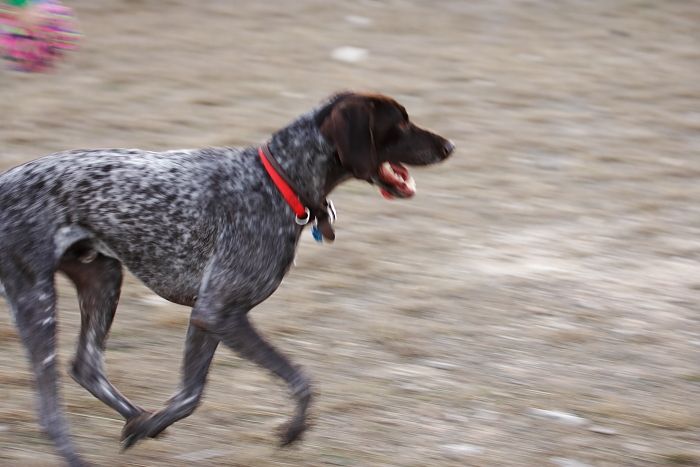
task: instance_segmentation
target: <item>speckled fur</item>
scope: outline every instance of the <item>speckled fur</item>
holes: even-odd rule
[[[63,271],[77,286],[82,319],[78,349],[70,370],[74,379],[127,420],[122,438],[126,448],[146,437],[154,437],[172,423],[192,413],[200,401],[210,363],[219,341],[285,380],[298,404],[295,416],[281,435],[284,444],[294,441],[306,428],[305,415],[312,396],[308,378],[256,332],[246,317],[249,310],[274,292],[292,263],[302,228],[293,222],[293,214],[265,172],[255,148],[216,148],[155,152],[136,150],[79,150],[56,153],[12,169],[0,175],[0,292],[5,294],[36,374],[40,421],[69,465],[84,465],[71,442],[57,387],[55,334],[56,330],[54,272]],[[163,411],[148,413],[124,397],[106,378],[102,362],[105,341],[118,303],[124,265],[158,295],[171,301],[193,307],[185,348],[182,385]],[[341,163],[335,146],[322,134],[318,119],[346,95],[338,95],[279,131],[269,139],[269,148],[305,198],[319,204],[333,187],[352,175]],[[444,159],[445,154],[430,155],[429,163]]]

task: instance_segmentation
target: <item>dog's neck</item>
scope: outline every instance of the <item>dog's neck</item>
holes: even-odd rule
[[[271,152],[302,199],[305,199],[317,206],[321,205],[326,196],[341,182],[350,178],[349,174],[339,163],[335,149],[322,135],[315,118],[317,111],[312,111],[302,116],[284,128],[274,133],[268,143]]]

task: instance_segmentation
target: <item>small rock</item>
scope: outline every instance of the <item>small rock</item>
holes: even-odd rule
[[[559,411],[547,410],[535,408],[532,408],[527,411],[531,414],[539,417],[551,419],[562,423],[567,425],[574,426],[580,426],[585,424],[588,422],[586,419],[573,414]]]
[[[642,441],[638,441],[634,442],[628,443],[623,443],[622,446],[624,448],[632,451],[639,452],[647,454],[654,452],[654,447],[647,443]]]
[[[484,409],[477,409],[473,415],[475,419],[486,421],[498,421],[501,417],[500,413],[496,411],[492,410]]]
[[[349,23],[354,25],[356,26],[365,27],[369,26],[372,22],[373,21],[369,18],[363,16],[353,15],[347,15],[344,19]]]
[[[442,446],[444,453],[453,458],[460,458],[464,456],[481,454],[483,452],[483,448],[475,445],[467,444],[451,444],[447,445]]]
[[[533,54],[529,54],[521,53],[523,54],[518,54],[516,57],[525,61],[534,62],[540,62],[544,60],[542,56],[541,55]]]
[[[331,54],[331,57],[336,60],[351,63],[355,63],[360,61],[366,59],[368,55],[368,51],[365,49],[349,46],[342,46],[344,47],[339,47],[333,50]]]
[[[572,459],[565,458],[561,457],[554,457],[549,459],[556,465],[562,467],[591,467],[589,464]]]
[[[590,431],[601,434],[608,435],[616,435],[617,431],[611,428],[597,425],[594,425],[589,428]]]
[[[452,363],[448,362],[441,361],[435,360],[425,360],[424,363],[428,366],[436,369],[445,370],[450,370],[458,368],[458,366]]]

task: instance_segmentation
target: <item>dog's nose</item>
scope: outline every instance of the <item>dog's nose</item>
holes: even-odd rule
[[[448,140],[443,147],[443,151],[445,156],[448,156],[454,151],[455,147],[455,146],[453,142]]]

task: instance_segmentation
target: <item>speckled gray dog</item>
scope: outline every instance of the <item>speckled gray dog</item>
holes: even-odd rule
[[[41,424],[70,465],[85,465],[71,442],[58,391],[55,342],[56,324],[54,276],[57,270],[66,274],[77,287],[82,319],[77,352],[69,371],[76,381],[127,420],[122,436],[126,448],[146,437],[155,437],[172,423],[191,414],[200,401],[209,366],[219,342],[285,380],[296,402],[296,414],[282,432],[282,444],[291,443],[303,433],[311,392],[307,377],[255,331],[246,314],[275,291],[292,263],[302,227],[265,170],[256,147],[242,149],[220,148],[159,152],[136,150],[77,150],[53,154],[11,169],[0,175],[0,290],[6,297],[35,372]],[[313,206],[322,206],[326,195],[341,182],[353,177],[378,185],[385,197],[408,197],[414,194],[414,184],[404,165],[428,165],[445,159],[455,148],[448,140],[411,124],[404,108],[387,96],[345,93],[335,96],[271,136],[268,146],[300,198]],[[176,303],[193,307],[185,347],[181,386],[165,408],[155,413],[144,411],[121,394],[105,377],[102,354],[120,294],[123,264],[158,295]]]

